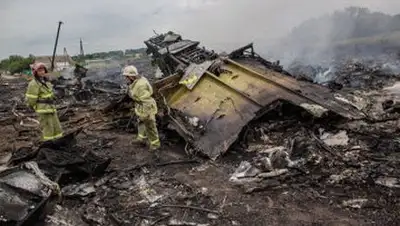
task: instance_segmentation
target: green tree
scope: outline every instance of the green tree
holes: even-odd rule
[[[12,55],[7,59],[2,60],[0,63],[0,69],[8,71],[13,74],[16,73],[20,73],[24,71],[25,70],[29,70],[30,68],[30,63],[31,65],[34,61],[34,56],[30,54],[29,56],[25,58],[25,57],[17,55]]]

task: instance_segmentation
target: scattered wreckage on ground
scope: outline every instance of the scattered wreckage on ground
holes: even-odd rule
[[[6,157],[2,171],[0,173],[0,224],[14,226],[33,225],[43,218],[51,206],[54,206],[55,202],[62,192],[59,184],[63,184],[72,180],[78,181],[85,178],[102,174],[111,162],[111,158],[103,158],[98,156],[91,150],[82,150],[77,147],[75,137],[81,130],[77,130],[64,136],[58,140],[45,142],[35,150],[29,147],[24,147],[15,152],[11,155]]]
[[[252,44],[236,50],[227,56],[222,56],[199,46],[200,42],[184,39],[176,33],[169,32],[165,34],[155,36],[145,42],[149,53],[164,75],[162,79],[154,83],[159,105],[164,107],[165,113],[169,116],[170,127],[177,131],[196,151],[204,154],[214,160],[226,151],[235,142],[245,126],[251,121],[261,117],[266,113],[283,103],[289,103],[303,108],[316,117],[321,117],[330,113],[334,113],[348,119],[362,119],[364,114],[338,93],[333,92],[329,89],[312,83],[296,80],[277,63],[269,62],[255,53]]]
[[[29,111],[21,100],[25,89],[19,85],[27,86],[26,82],[17,79],[9,79],[7,84],[2,84],[1,90],[2,94],[0,113],[3,137],[0,142],[2,146],[0,166],[0,225],[34,225],[39,219],[43,219],[55,203],[61,193],[60,186],[73,181],[77,181],[103,173],[110,163],[111,159],[97,156],[91,149],[83,149],[77,146],[75,136],[80,133],[81,129],[76,129],[72,132],[57,140],[34,144],[38,134],[36,130],[38,122],[34,118],[36,114]],[[13,90],[19,91],[17,95],[11,92]]]
[[[392,207],[387,215],[394,216],[397,200],[392,198],[394,188],[398,188],[396,161],[388,161],[384,159],[396,159],[393,152],[399,145],[386,139],[388,135],[397,129],[378,121],[376,127],[385,128],[383,139],[349,135],[344,131],[336,131],[341,126],[355,133],[366,134],[375,126],[365,126],[362,120],[366,115],[339,92],[308,82],[296,80],[277,63],[268,62],[255,54],[251,44],[224,56],[199,48],[199,42],[184,40],[178,35],[171,33],[151,38],[145,42],[152,57],[165,76],[153,84],[159,106],[166,116],[161,124],[167,123],[198,151],[213,159],[227,151],[240,137],[259,131],[264,144],[248,146],[243,152],[256,155],[258,159],[223,165],[232,173],[229,181],[244,186],[244,194],[271,189],[288,191],[292,185],[295,191],[309,191],[314,199],[333,200],[339,199],[329,189],[329,183],[340,188],[333,192],[350,194],[341,198],[345,207],[361,208],[372,202]],[[223,206],[237,206],[242,212],[230,212],[240,217],[249,213],[242,204],[238,205],[237,200],[243,198],[238,190],[232,190],[234,198],[229,203],[225,203],[226,196],[217,201],[207,194],[207,189],[212,190],[210,178],[206,178],[206,186],[197,191],[194,183],[189,186],[184,183],[192,178],[170,176],[184,170],[181,166],[164,179],[164,169],[150,169],[136,159],[125,170],[124,166],[99,179],[94,199],[87,199],[84,207],[75,206],[78,215],[95,225],[108,225],[106,218],[118,225],[131,225],[135,222],[152,222],[143,225],[154,225],[169,218],[167,225],[206,225],[180,218],[179,209],[185,208],[195,212],[197,222],[218,222],[214,225],[239,225],[236,221],[228,218],[222,212]],[[18,148],[10,159],[11,166],[0,174],[0,187],[3,191],[0,197],[5,204],[0,210],[9,225],[28,225],[40,216],[60,191],[58,185],[63,186],[66,179],[69,184],[82,176],[86,177],[103,173],[110,163],[110,158],[101,158],[90,150],[75,145],[75,137],[79,130],[56,141],[40,145],[38,149]],[[93,79],[83,80],[83,87],[71,86],[58,86],[72,94],[76,101],[82,100],[84,104],[80,106],[84,116],[68,124],[93,123],[106,116],[111,117],[104,120],[104,124],[114,123],[125,131],[129,127],[134,129],[134,120],[128,110],[128,117],[117,114],[122,109],[115,106],[130,108],[130,101],[124,102],[124,98],[103,109],[98,107],[99,102],[121,95],[119,81],[106,81],[103,75]],[[301,122],[299,115],[306,111],[314,117],[334,116],[329,120],[346,119],[332,132],[325,131],[312,120]],[[61,188],[64,197],[86,197],[95,190],[89,183],[69,185]],[[8,115],[11,106],[18,121],[22,115],[34,117],[23,111],[21,106],[6,98],[10,105],[0,111],[1,115]],[[271,202],[261,208],[265,212],[273,210],[286,211],[285,205],[280,209],[279,204]],[[66,111],[60,110],[61,121],[76,105],[67,102]],[[114,68],[104,73],[120,80],[119,69]],[[188,166],[190,172],[202,171],[207,167],[197,161],[196,169],[191,169],[192,165]],[[83,90],[90,92],[91,98],[76,98],[76,94]],[[163,164],[180,164],[189,160],[174,160]],[[110,155],[115,157],[122,151],[117,146]],[[377,196],[376,200],[366,198],[371,190]],[[21,214],[16,214],[9,206],[22,208]],[[121,153],[123,159],[132,155],[133,151]],[[23,129],[18,136],[32,136]],[[178,212],[170,211],[165,212],[165,208],[176,208]],[[111,144],[106,141],[98,146],[104,147]],[[255,125],[255,121],[266,117],[264,121]],[[218,183],[225,180],[225,176],[217,178]],[[160,187],[154,189],[155,177]],[[30,184],[17,184],[22,179]],[[18,198],[10,201],[10,193]],[[392,109],[395,103],[385,102]],[[205,217],[195,211],[206,212]],[[91,126],[92,130],[101,129],[97,126]],[[256,199],[272,199],[264,196]],[[99,109],[103,110],[103,114],[97,114]],[[288,105],[293,108],[280,109]],[[88,213],[81,214],[88,207]],[[247,220],[253,224],[256,219]],[[330,124],[323,120],[322,125]],[[94,145],[85,140],[88,146]],[[107,95],[100,98],[100,93]],[[282,141],[289,141],[287,146]],[[367,184],[369,189],[361,186]],[[33,184],[37,187],[27,186]]]

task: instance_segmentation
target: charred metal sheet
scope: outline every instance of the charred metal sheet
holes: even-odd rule
[[[187,40],[184,40],[179,42],[171,44],[171,45],[164,48],[160,50],[159,51],[160,54],[165,54],[169,53],[174,54],[178,53],[183,50],[187,48],[194,47],[192,46],[196,46],[200,43],[199,42],[195,42]]]
[[[337,100],[331,90],[321,86],[306,82],[300,82],[291,77],[283,75],[273,70],[263,70],[251,69],[251,66],[245,66],[227,58],[224,69],[233,73],[229,77],[236,76],[232,79],[226,78],[227,74],[221,74],[220,77],[230,85],[238,89],[243,91],[264,106],[273,102],[278,99],[284,100],[304,108],[312,114],[316,111],[312,109],[314,105],[314,109],[318,108],[322,110],[321,107],[329,110],[349,119],[360,119],[364,117],[364,114],[351,105]]]
[[[234,60],[237,59],[250,59],[254,62],[257,62],[261,64],[265,68],[270,69],[283,74],[286,75],[290,75],[290,73],[284,70],[283,71],[283,66],[279,65],[280,61],[275,62],[271,62],[264,59],[260,56],[254,51],[253,43],[252,43],[233,51],[233,52],[229,54],[229,58]]]
[[[215,159],[229,148],[237,138],[243,127],[251,121],[265,113],[266,109],[280,101],[285,101],[301,107],[317,117],[323,116],[326,112],[330,111],[349,119],[357,119],[365,117],[361,112],[349,104],[336,99],[330,90],[321,86],[305,82],[300,82],[291,77],[279,66],[279,62],[275,63],[269,62],[254,53],[251,44],[234,52],[227,58],[218,57],[215,61],[210,61],[205,58],[197,62],[190,62],[184,69],[184,75],[181,80],[186,81],[190,79],[190,75],[194,68],[199,67],[208,68],[208,70],[199,70],[196,75],[204,71],[203,75],[191,80],[195,81],[190,87],[185,84],[166,84],[164,79],[164,85],[159,89],[165,98],[168,106],[171,110],[171,123],[181,135],[197,149],[211,158]],[[184,62],[188,59],[185,54],[179,53],[172,57]],[[204,67],[205,62],[214,62],[211,66]],[[176,73],[178,67],[170,66],[170,68]],[[250,48],[251,52],[245,52]]]
[[[4,170],[0,174],[0,212],[1,216],[0,219],[1,225],[31,225],[37,221],[41,212],[48,201],[52,192],[48,185],[43,182],[41,178],[36,175],[33,171],[19,167],[15,167]]]
[[[172,75],[176,73],[180,70],[183,70],[187,67],[192,63],[199,64],[209,60],[211,61],[216,59],[218,55],[212,51],[207,50],[198,46],[200,42],[189,40],[182,40],[181,36],[176,34],[172,32],[168,32],[168,33],[155,36],[144,42],[148,48],[146,53],[152,54],[154,62],[156,63],[164,75],[164,76],[168,76]],[[167,36],[171,36],[178,37],[173,39]]]
[[[205,73],[212,64],[214,62],[208,61],[203,62],[205,63],[199,64],[193,64],[189,65],[185,71],[185,74],[184,74],[179,82],[179,84],[183,84],[184,85],[190,90],[194,89],[193,88]]]

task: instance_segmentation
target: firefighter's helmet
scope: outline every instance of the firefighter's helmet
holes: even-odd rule
[[[126,66],[123,70],[123,75],[126,76],[130,77],[134,77],[138,76],[138,72],[136,67],[131,65],[130,66]]]

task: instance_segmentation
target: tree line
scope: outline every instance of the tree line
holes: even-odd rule
[[[106,52],[99,52],[88,54],[83,55],[85,56],[76,55],[78,56],[73,56],[72,59],[78,61],[88,60],[99,59],[106,59],[110,58],[115,59],[122,59],[127,56],[144,53],[146,52],[146,48],[140,48],[138,49],[126,49],[125,51],[121,50],[117,50]]]
[[[30,66],[33,62],[34,64],[35,56],[31,54],[27,57],[16,55],[12,55],[7,58],[0,61],[0,71],[7,71],[13,74],[17,73],[30,72]],[[117,59],[122,59],[127,56],[133,56],[136,54],[142,54],[146,52],[146,48],[141,48],[139,49],[126,49],[125,51],[119,50],[112,51],[106,52],[99,52],[87,54],[82,57],[78,55],[76,56],[72,56],[72,59],[77,62],[84,62],[85,60],[100,59],[110,59],[108,58]]]
[[[29,55],[28,57],[25,57],[17,55],[12,55],[7,58],[0,61],[0,70],[7,71],[11,73],[12,74],[16,73],[20,73],[26,70],[30,71],[30,64],[32,64],[33,63],[35,58],[34,57],[33,55]]]

